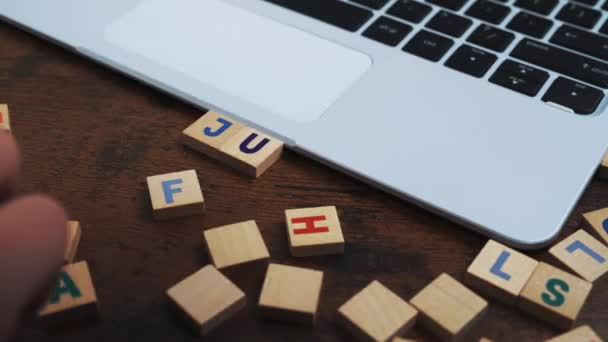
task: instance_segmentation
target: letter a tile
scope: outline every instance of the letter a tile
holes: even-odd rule
[[[561,329],[570,329],[576,320],[592,288],[592,284],[586,281],[541,261],[522,292],[519,301],[519,307],[523,310]]]
[[[285,212],[291,255],[299,257],[344,253],[344,239],[338,217],[337,211],[335,206],[324,207],[286,210]]]
[[[197,214],[202,214],[205,208],[203,195],[200,186],[197,175],[195,170],[184,171],[148,177],[147,181],[155,219],[165,219],[192,215]]]
[[[467,283],[481,292],[486,295],[497,299],[508,304],[515,304],[517,298],[535,269],[539,265],[537,261],[523,254],[490,239],[467,270],[466,279]]]
[[[593,282],[608,271],[608,248],[583,230],[579,230],[551,248],[549,252],[560,261],[573,271],[588,281]]]

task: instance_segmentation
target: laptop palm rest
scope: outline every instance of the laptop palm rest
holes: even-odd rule
[[[111,44],[195,79],[223,92],[258,106],[268,112],[299,122],[315,121],[355,82],[371,67],[372,61],[367,55],[275,21],[233,6],[221,0],[146,0],[109,25],[105,30],[104,39]]]

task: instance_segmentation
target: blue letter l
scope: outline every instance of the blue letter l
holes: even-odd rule
[[[572,253],[578,249],[582,250],[582,251],[590,256],[599,263],[603,263],[607,260],[606,259],[587,246],[579,240],[576,240],[565,249],[570,253]]]
[[[492,267],[490,271],[493,274],[507,281],[511,280],[511,275],[508,274],[503,271],[502,272],[502,268],[509,257],[510,253],[506,251],[502,251],[502,252]]]

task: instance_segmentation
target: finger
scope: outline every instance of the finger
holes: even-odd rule
[[[0,130],[0,200],[5,199],[16,190],[17,182],[20,166],[20,159],[17,144],[10,134],[3,132],[5,131]]]
[[[34,195],[17,199],[0,208],[0,273],[2,277],[2,286],[0,286],[0,330],[0,340],[8,335],[25,308],[39,291],[48,285],[62,265],[66,240],[66,229],[67,223],[65,211],[53,200],[41,195]]]

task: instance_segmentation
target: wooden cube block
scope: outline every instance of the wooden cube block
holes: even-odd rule
[[[346,328],[352,334],[361,341],[388,341],[397,335],[405,333],[414,323],[418,314],[417,310],[404,300],[377,281],[373,281],[366,287],[355,295],[339,308],[338,313],[339,320]]]
[[[515,304],[519,295],[538,264],[537,261],[527,256],[501,244],[493,240],[489,240],[468,269],[466,275],[466,282],[484,294],[509,304]]]
[[[147,182],[151,199],[155,219],[166,219],[186,216],[198,214],[202,214],[205,207],[203,195],[201,190],[196,171],[194,170],[185,171],[166,174],[148,177]]]
[[[300,323],[310,325],[314,324],[322,286],[323,276],[323,272],[304,268],[269,263],[258,304],[263,314],[272,318]]]
[[[488,304],[485,300],[445,273],[441,275],[419,292],[410,302],[420,311],[421,315],[420,322],[428,329],[438,337],[443,340],[453,340],[461,338],[472,325],[481,318],[487,309]]]
[[[287,230],[291,254],[297,257],[344,253],[344,239],[335,205],[325,207],[285,210]]]
[[[204,233],[204,240],[209,254],[213,264],[220,270],[236,267],[247,263],[258,262],[268,263],[269,253],[255,221],[252,220],[206,230]]]
[[[577,328],[559,336],[546,340],[546,342],[601,342],[603,341],[589,326],[585,325]]]
[[[77,263],[66,265],[61,270],[47,302],[38,312],[39,317],[49,323],[59,323],[63,321],[74,320],[78,320],[96,315],[98,312],[98,304],[96,294],[89,270],[86,260]]]
[[[579,230],[551,248],[549,252],[570,269],[589,282],[593,282],[603,275],[608,271],[608,248],[599,241],[583,230]]]
[[[284,144],[279,140],[268,136],[233,120],[214,112],[209,112],[183,131],[182,142],[186,145],[234,168],[252,177],[259,177],[275,162],[279,159],[282,153]]]
[[[8,107],[8,105],[4,104],[0,104],[0,130],[5,130],[9,132],[10,133],[11,132],[10,115]]]
[[[586,281],[541,261],[521,293],[519,303],[520,308],[557,327],[563,329],[568,329],[572,327],[588,296],[592,288],[592,284]]]
[[[283,142],[279,140],[263,134],[252,128],[247,127],[241,130],[227,141],[220,150],[233,158],[227,160],[228,164],[248,175],[256,178],[260,176],[281,157],[284,146]]]
[[[604,208],[596,211],[585,213],[583,214],[585,225],[589,228],[599,237],[606,243],[608,243],[608,208]]]
[[[66,264],[73,263],[79,244],[81,236],[81,231],[80,222],[76,221],[69,221],[67,226],[66,237],[66,248],[64,258]]]
[[[246,298],[244,293],[227,278],[223,275],[212,265],[208,265],[167,290],[167,295],[170,299],[184,315],[196,330],[202,335],[206,334],[244,308],[246,304]]]

